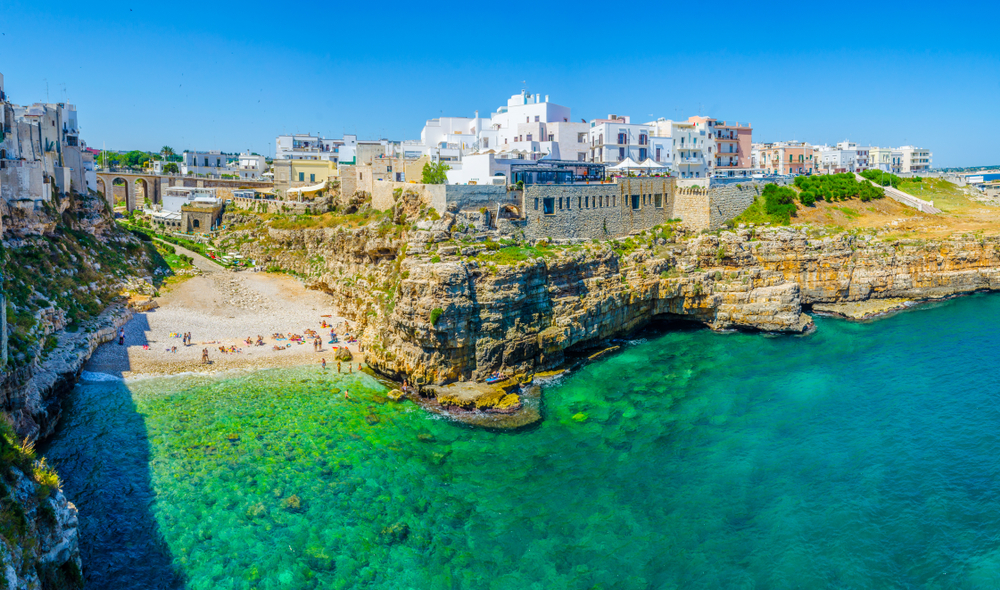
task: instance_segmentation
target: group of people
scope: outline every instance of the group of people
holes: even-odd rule
[[[258,335],[255,343],[249,335],[245,340],[245,343],[249,346],[263,346],[265,345],[263,337],[264,336]]]
[[[353,371],[353,362],[347,362],[347,373],[352,375]],[[322,370],[326,370],[327,366],[326,358],[322,358],[320,362]],[[339,360],[337,363],[337,372],[342,374],[342,364]],[[358,369],[360,372],[362,368],[362,364],[360,361],[358,364]]]

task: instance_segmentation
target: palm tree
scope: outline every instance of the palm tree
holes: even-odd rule
[[[169,146],[163,146],[160,151],[164,158],[165,159],[169,157],[175,155],[174,149]]]

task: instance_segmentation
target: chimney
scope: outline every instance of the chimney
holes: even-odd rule
[[[548,103],[549,101],[549,95],[545,95],[545,102]]]

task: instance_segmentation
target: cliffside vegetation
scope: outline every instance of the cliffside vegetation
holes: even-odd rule
[[[119,295],[126,284],[138,276],[152,277],[157,267],[167,268],[167,264],[151,245],[136,238],[110,222],[110,215],[100,198],[76,196],[61,216],[52,208],[41,212],[35,223],[37,232],[23,231],[0,252],[3,264],[2,287],[7,299],[9,342],[8,368],[22,367],[53,346],[56,341],[44,333],[42,315],[43,310],[53,310],[59,317],[63,314],[70,330],[99,313]],[[101,231],[94,231],[94,224],[81,224],[78,219],[94,212],[84,210],[97,207],[97,214],[106,217],[105,222],[96,226]]]

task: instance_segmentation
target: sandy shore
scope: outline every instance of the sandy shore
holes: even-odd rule
[[[344,318],[338,316],[331,297],[321,292],[308,290],[297,280],[285,275],[250,272],[231,272],[194,253],[178,248],[193,257],[202,274],[177,285],[157,299],[158,308],[137,314],[125,327],[125,346],[119,346],[117,341],[99,346],[84,369],[124,377],[171,374],[188,371],[205,372],[317,364],[324,358],[335,371],[334,346],[348,346],[354,357],[354,371],[362,359],[355,344],[328,344],[330,328],[321,328],[322,320],[336,327],[341,340],[351,326]],[[312,341],[275,351],[273,345],[287,346],[289,340],[277,341],[271,335],[275,333],[305,335],[305,329],[313,329],[322,336],[322,351],[314,351]],[[265,346],[246,346],[245,339],[251,336],[255,342],[259,334],[264,337]],[[185,332],[192,333],[192,345],[185,347],[179,335]],[[235,346],[242,351],[237,353],[221,353],[219,347]],[[202,351],[207,347],[211,364],[202,364]]]

